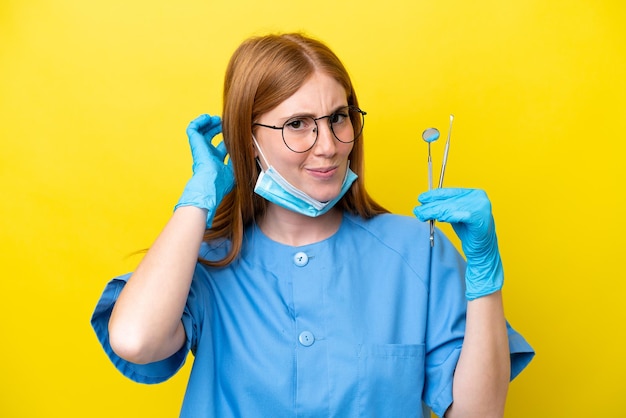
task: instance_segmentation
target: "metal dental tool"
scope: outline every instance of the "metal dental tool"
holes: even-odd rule
[[[447,140],[445,146],[442,165],[441,170],[438,187],[441,188],[443,185],[443,181],[448,157],[448,153],[450,144],[450,140],[454,116],[452,113],[450,116],[450,121],[448,135]]]
[[[432,166],[431,147],[431,143],[437,140],[440,135],[439,131],[435,128],[428,128],[423,132],[422,137],[424,141],[428,143],[428,185],[430,191],[433,187]],[[430,220],[430,240],[431,248],[434,244],[434,220]]]
[[[428,178],[429,190],[432,190],[433,186],[432,171],[432,166],[431,149],[430,144],[439,138],[439,131],[435,128],[428,128],[423,132],[422,137],[424,141],[428,143]],[[451,114],[448,134],[445,146],[439,181],[438,188],[442,188],[447,163],[452,127],[454,118],[454,114]],[[434,220],[430,220],[430,244],[432,248],[434,245]]]

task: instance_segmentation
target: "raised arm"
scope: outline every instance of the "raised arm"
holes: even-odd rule
[[[211,146],[211,139],[221,131],[221,120],[216,116],[202,115],[190,123],[187,131],[193,158],[193,175],[187,184],[173,215],[126,284],[115,305],[109,323],[109,337],[111,346],[117,355],[131,362],[143,364],[161,360],[172,355],[183,346],[186,336],[181,320],[191,283],[205,229],[210,227],[216,209],[223,198],[234,186],[234,178],[230,165],[224,164],[226,152],[223,142],[217,147]]]
[[[461,240],[462,248],[467,260],[467,267],[465,276],[467,305],[465,338],[453,379],[453,402],[445,414],[447,418],[473,417],[480,418],[502,417],[510,378],[510,358],[508,340],[501,293],[503,282],[503,271],[495,231],[495,225],[491,211],[491,204],[485,193],[480,190],[464,189],[437,189],[420,195],[419,200],[422,204],[414,210],[415,215],[422,221],[433,219],[443,222],[450,222]]]

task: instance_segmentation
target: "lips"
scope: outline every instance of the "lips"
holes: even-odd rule
[[[308,168],[307,170],[312,176],[323,179],[327,179],[332,177],[337,171],[338,167],[337,166],[334,166],[330,167]]]
[[[308,169],[315,172],[317,172],[326,173],[337,169],[337,167],[335,166],[331,167],[320,168],[312,169]]]

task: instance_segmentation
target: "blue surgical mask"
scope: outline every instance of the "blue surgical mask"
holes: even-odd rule
[[[313,198],[304,192],[292,185],[269,164],[255,138],[253,137],[254,142],[268,169],[264,171],[261,166],[261,172],[258,177],[254,190],[256,193],[270,202],[295,212],[311,217],[317,217],[327,212],[344,196],[358,176],[348,167],[344,179],[340,193],[332,200],[325,202],[321,202]]]

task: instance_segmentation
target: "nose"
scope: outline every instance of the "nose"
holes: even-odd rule
[[[330,126],[329,119],[325,120],[316,120],[317,128],[317,139],[315,144],[313,150],[316,154],[325,155],[335,155],[337,145],[335,137],[332,131]]]

